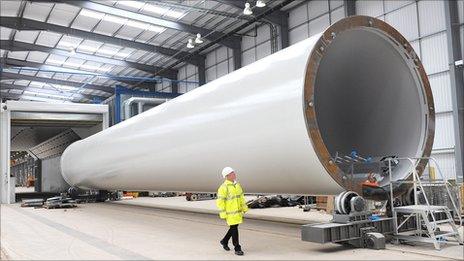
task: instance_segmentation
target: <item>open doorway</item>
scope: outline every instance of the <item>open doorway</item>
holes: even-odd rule
[[[62,177],[60,161],[61,155],[70,144],[94,134],[108,127],[108,105],[82,104],[49,104],[34,102],[8,101],[2,105],[1,113],[0,150],[1,176],[2,180],[0,189],[1,203],[11,203],[26,198],[35,198],[52,196],[66,191],[69,187]]]

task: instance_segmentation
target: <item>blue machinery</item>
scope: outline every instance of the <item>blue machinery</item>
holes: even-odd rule
[[[121,86],[117,86],[115,87],[114,104],[114,124],[121,122],[121,95],[130,95],[138,97],[144,97],[165,98],[174,98],[182,94],[178,93],[170,93],[158,92],[135,90],[129,89]]]
[[[107,74],[102,74],[87,72],[65,68],[53,69],[55,70],[48,69],[49,65],[44,68],[20,67],[7,67],[9,68],[0,67],[0,74],[5,69],[11,69],[41,72],[48,72],[60,74],[87,75],[85,76],[101,78],[102,77],[117,81],[131,81],[138,84],[144,82],[153,82],[153,84],[159,83],[164,81],[168,81],[172,83],[178,83],[197,84],[199,83],[195,81],[177,80],[173,80],[160,77],[157,76],[153,77],[122,76],[118,76]],[[169,98],[174,98],[182,94],[179,93],[169,93],[153,91],[146,91],[129,89],[116,84],[114,96],[114,124],[121,122],[121,95],[129,95],[139,97]],[[91,79],[81,85],[75,92],[85,87],[91,80]],[[90,102],[97,104],[104,102],[99,99],[95,99]]]

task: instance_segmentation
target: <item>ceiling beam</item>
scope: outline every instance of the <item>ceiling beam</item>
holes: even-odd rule
[[[126,67],[133,68],[152,74],[156,75],[158,71],[161,71],[158,76],[164,77],[173,80],[177,80],[177,70],[171,69],[165,70],[161,67],[154,66],[121,60],[108,58],[99,56],[81,53],[76,53],[73,55],[67,51],[49,47],[10,40],[0,40],[0,49],[11,51],[37,51],[54,54],[62,56],[70,57],[102,63]]]
[[[40,63],[33,62],[14,59],[9,58],[3,59],[5,58],[0,58],[0,64],[4,65],[5,68],[12,67],[26,67],[37,68],[46,71],[51,71],[59,73],[61,72],[64,73],[69,72],[70,74],[74,73],[83,74],[89,74],[89,77],[92,72],[90,72],[62,67],[59,66],[47,65]],[[117,81],[131,85],[137,83],[137,80],[132,81],[123,79],[123,75],[121,78],[114,79],[110,76],[107,78]],[[144,82],[139,84],[138,83],[138,87],[149,89],[154,87],[156,83],[152,82]]]
[[[34,20],[16,17],[0,17],[0,22],[3,27],[18,30],[41,30],[53,32],[68,35],[85,39],[97,41],[131,48],[151,52],[159,53],[166,56],[178,59],[189,55],[190,53],[160,46],[153,45],[110,36],[63,26],[42,22]],[[197,65],[197,60],[205,57],[201,55],[195,55],[184,61],[193,65]]]
[[[97,90],[109,93],[109,94],[113,94],[114,92],[114,88],[108,86],[104,86],[92,84],[88,84],[71,81],[55,79],[29,75],[13,73],[2,71],[0,75],[2,80],[8,80],[6,79],[15,80],[25,80],[41,82],[53,84],[57,84],[70,86],[79,88],[81,87],[86,89],[90,89]]]
[[[147,23],[167,28],[190,33],[195,35],[199,33],[209,40],[213,41],[223,36],[223,33],[213,31],[209,29],[204,28],[177,21],[172,21],[164,19],[129,11],[122,9],[89,1],[66,1],[66,3],[72,5],[91,10],[112,15],[130,19],[145,23]],[[232,36],[228,39],[224,39],[218,42],[220,44],[227,47],[232,48],[236,47],[236,42],[241,42],[241,38],[237,36]]]
[[[34,87],[17,85],[4,83],[0,83],[0,89],[5,90],[9,90],[13,89],[16,90],[29,91],[39,93],[46,95],[48,94],[53,95],[57,95],[66,96],[68,93],[71,97],[71,93],[73,95],[72,97],[76,99],[83,99],[94,100],[96,99],[103,100],[109,97],[89,95],[78,93],[73,93],[69,91],[64,91],[66,90],[60,91],[40,88]]]

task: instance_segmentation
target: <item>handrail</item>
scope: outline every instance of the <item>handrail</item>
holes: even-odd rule
[[[442,179],[443,180],[445,181],[445,186],[450,199],[454,209],[455,216],[457,215],[459,219],[460,226],[462,226],[462,219],[460,216],[460,210],[455,203],[454,200],[453,196],[452,196],[450,191],[448,185],[451,185],[447,179],[445,179],[440,167],[437,162],[433,157],[430,157],[430,158],[435,164]]]
[[[425,191],[419,176],[418,176],[414,160],[419,160],[423,159],[432,160],[437,168],[440,176],[443,181],[448,195],[451,201],[454,211],[456,217],[456,214],[459,218],[460,225],[462,226],[462,220],[460,216],[460,211],[456,204],[452,194],[449,188],[451,184],[444,176],[439,165],[436,160],[432,157],[408,157],[404,158],[388,158],[389,164],[390,189],[391,199],[393,205],[393,188],[392,184],[394,181],[392,180],[391,161],[394,160],[407,160],[411,163],[413,179],[414,199],[415,205],[418,205],[417,193],[416,192],[417,188],[416,181],[424,194],[424,199],[425,199],[428,211],[431,213],[430,204],[426,195],[425,196]],[[435,222],[435,217],[432,213],[432,218]],[[395,209],[392,205],[392,211]]]

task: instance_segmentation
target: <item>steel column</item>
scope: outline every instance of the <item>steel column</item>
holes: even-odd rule
[[[463,174],[464,164],[463,160],[464,154],[464,103],[464,83],[463,66],[456,66],[455,62],[463,59],[461,51],[460,32],[460,27],[458,13],[458,5],[457,1],[444,1],[445,9],[446,27],[448,50],[450,75],[451,79],[451,85],[453,108],[453,116],[455,140],[456,177],[461,181],[463,180]]]
[[[201,59],[203,60],[199,61],[197,65],[199,78],[199,86],[204,85],[206,82],[206,70],[205,59]],[[235,61],[235,55],[234,57],[234,63]]]
[[[344,5],[345,17],[353,16],[356,15],[356,0],[344,0]]]
[[[10,181],[11,183],[10,174],[10,126],[10,119],[11,115],[9,110],[7,110],[6,104],[2,102],[0,110],[0,169],[1,173],[0,178],[0,203],[5,204],[9,204],[14,202],[14,198],[11,198],[11,189]]]

